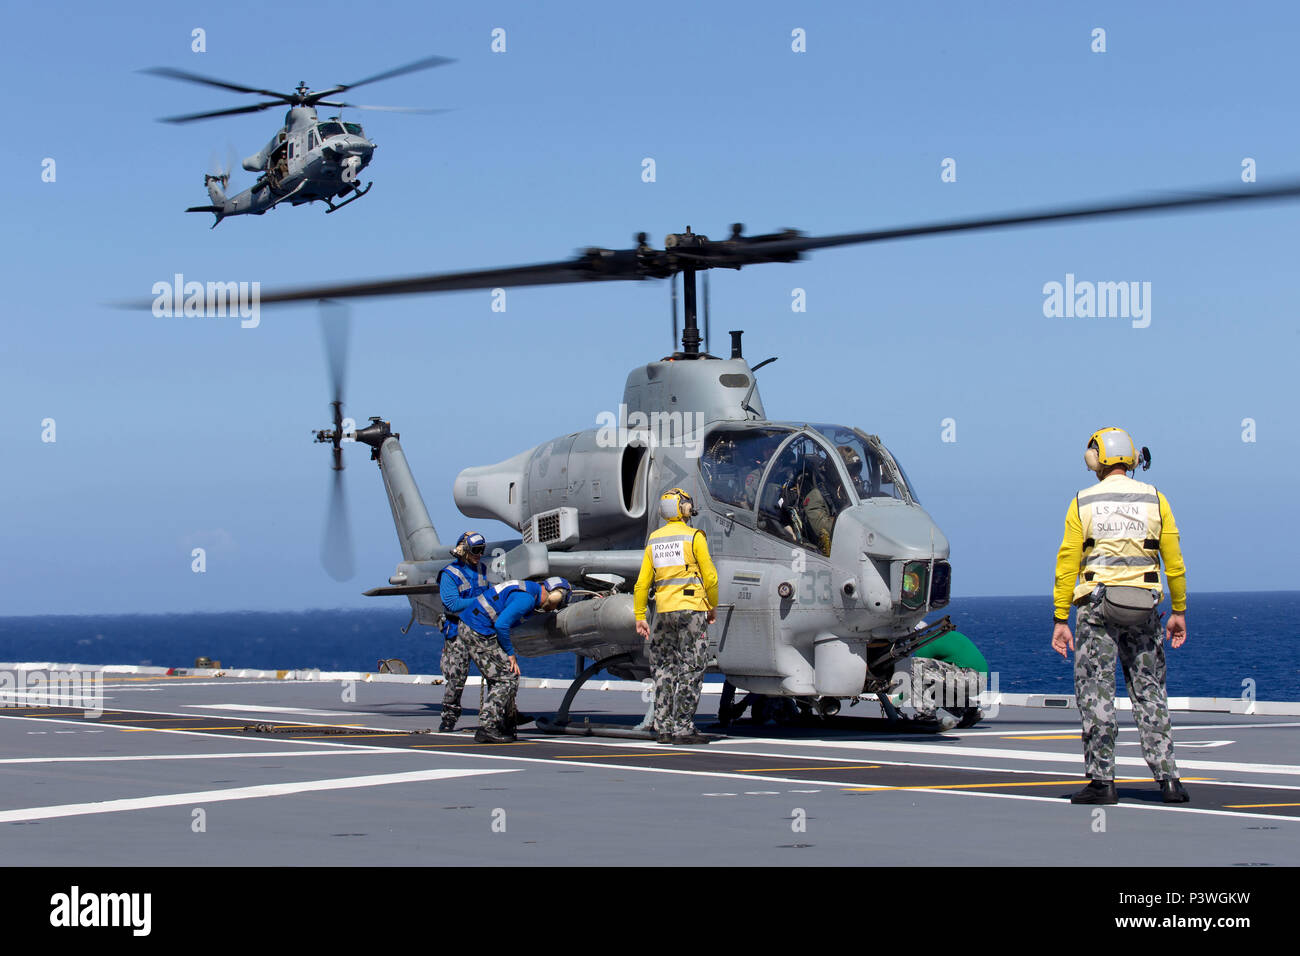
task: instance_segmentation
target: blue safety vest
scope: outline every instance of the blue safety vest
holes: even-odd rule
[[[445,567],[439,572],[438,581],[442,600],[446,611],[441,628],[443,635],[451,640],[455,638],[460,617],[448,605],[450,595],[443,593],[443,575],[447,574],[454,583],[457,596],[463,600],[471,599],[487,590],[489,586],[485,573],[485,567],[481,563],[473,568],[458,561]]]

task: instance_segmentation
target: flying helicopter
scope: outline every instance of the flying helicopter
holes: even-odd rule
[[[685,311],[679,350],[629,371],[617,422],[556,437],[494,464],[464,468],[451,489],[457,507],[467,518],[494,518],[518,530],[521,537],[490,543],[492,581],[566,575],[581,589],[577,599],[554,615],[539,615],[511,635],[522,656],[565,653],[592,660],[570,686],[552,729],[588,732],[568,725],[567,711],[581,684],[602,669],[628,680],[650,675],[644,643],[635,632],[630,583],[637,575],[647,534],[658,525],[656,502],[669,489],[684,489],[696,503],[695,526],[706,530],[719,576],[718,622],[708,630],[714,667],[732,685],[758,695],[793,700],[810,713],[832,720],[843,703],[876,694],[887,713],[890,681],[911,655],[954,629],[948,618],[924,625],[925,616],[948,605],[952,573],[948,540],[921,505],[916,487],[880,437],[860,427],[768,418],[754,374],[766,363],[748,364],[736,330],[729,357],[709,354],[697,318],[697,273],[799,259],[814,249],[958,232],[1300,198],[1300,180],[1274,187],[1128,200],[818,237],[790,230],[748,237],[738,223],[724,241],[687,231],[666,236],[662,250],[651,247],[642,232],[631,250],[589,249],[571,259],[534,265],[300,288],[262,295],[262,303],[347,299],[401,294],[599,281],[673,279],[680,273]],[[334,552],[348,539],[342,501],[343,444],[366,444],[380,470],[403,556],[387,583],[364,594],[407,598],[414,623],[436,627],[442,613],[436,575],[451,560],[450,547],[440,541],[391,423],[378,416],[350,431],[342,414],[342,345],[346,322],[335,316],[326,331],[334,387],[333,426],[314,434],[334,451],[335,491],[322,558],[337,578],[346,566]],[[828,535],[813,533],[800,496],[812,486],[822,491],[834,518]]]
[[[330,214],[367,194],[373,183],[362,187],[358,176],[370,162],[377,144],[368,139],[361,125],[335,116],[320,121],[316,106],[409,113],[434,113],[440,110],[355,104],[333,101],[328,98],[366,84],[455,62],[445,57],[433,56],[362,79],[313,92],[302,81],[292,93],[280,93],[223,81],[172,68],[154,67],[140,72],[241,93],[261,95],[272,99],[254,105],[162,118],[162,122],[177,124],[230,115],[256,112],[288,104],[283,126],[262,149],[241,161],[243,169],[260,174],[254,185],[232,197],[225,195],[231,173],[230,164],[203,177],[212,204],[186,208],[186,212],[211,212],[216,216],[212,229],[227,217],[246,214],[261,215],[286,201],[294,206],[323,200]]]

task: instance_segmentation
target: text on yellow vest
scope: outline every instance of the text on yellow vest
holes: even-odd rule
[[[647,542],[647,547],[654,572],[655,608],[660,613],[683,610],[708,610],[709,606],[699,566],[692,546],[695,536],[704,532],[690,527],[683,522],[675,520],[652,532]]]
[[[1077,604],[1099,585],[1140,587],[1162,592],[1159,554],[1161,527],[1158,491],[1154,486],[1126,476],[1113,475],[1079,492],[1076,499],[1083,538],[1082,555],[1072,601]]]

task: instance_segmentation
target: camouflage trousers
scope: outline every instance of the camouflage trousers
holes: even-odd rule
[[[1116,691],[1115,669],[1117,657],[1122,666],[1145,760],[1156,780],[1177,776],[1165,686],[1166,666],[1159,616],[1154,608],[1145,625],[1119,626],[1105,622],[1099,599],[1080,605],[1076,623],[1074,676],[1077,704],[1082,716],[1082,735],[1086,772],[1090,779],[1109,781],[1115,779],[1115,744],[1118,730],[1114,704]]]
[[[514,713],[514,704],[520,678],[512,671],[509,658],[494,635],[483,636],[471,629],[462,621],[459,626],[456,643],[465,643],[467,654],[478,668],[487,685],[486,699],[479,715],[479,725],[487,731],[498,734],[513,728],[513,722],[508,726],[507,718]]]
[[[654,724],[656,732],[676,736],[695,734],[694,720],[708,659],[707,628],[707,612],[685,610],[658,613],[648,651],[654,682]]]
[[[457,721],[462,713],[461,699],[469,672],[470,658],[467,642],[458,638],[445,637],[440,661],[441,671],[445,682],[442,700],[442,715]]]

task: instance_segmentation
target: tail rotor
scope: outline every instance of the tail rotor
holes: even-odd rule
[[[322,566],[336,581],[346,581],[354,576],[354,553],[343,473],[345,467],[341,448],[342,442],[354,440],[346,430],[342,412],[350,325],[349,308],[341,303],[322,300],[320,304],[320,323],[326,360],[329,372],[333,428],[316,431],[315,441],[332,445],[333,473],[321,553]]]

